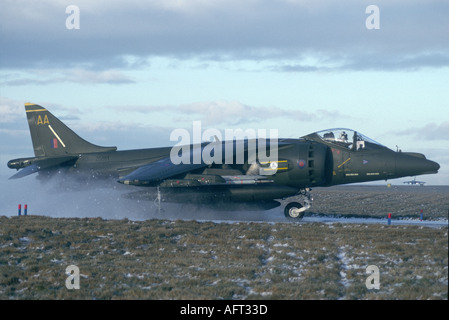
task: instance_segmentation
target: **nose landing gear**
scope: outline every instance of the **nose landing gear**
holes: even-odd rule
[[[287,218],[292,219],[297,219],[299,220],[303,218],[305,211],[311,208],[312,203],[313,199],[310,192],[312,190],[308,188],[306,189],[301,189],[298,194],[292,197],[284,199],[287,203],[284,209],[284,214]],[[290,200],[295,200],[297,201],[290,202]],[[300,203],[302,199],[302,204]]]

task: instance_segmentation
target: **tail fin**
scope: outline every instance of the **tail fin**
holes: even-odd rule
[[[36,157],[43,156],[58,156],[70,154],[75,154],[97,152],[115,151],[117,147],[102,147],[90,143],[80,137],[46,109],[41,106],[36,104],[26,103],[25,108],[33,144],[35,155]]]

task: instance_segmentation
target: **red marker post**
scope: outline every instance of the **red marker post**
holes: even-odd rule
[[[420,221],[423,221],[423,209],[421,209],[420,214]]]
[[[391,213],[388,213],[388,225],[391,225]]]
[[[21,216],[21,204],[19,204],[18,207],[18,216]]]
[[[27,216],[27,204],[25,204],[24,209],[24,215]]]

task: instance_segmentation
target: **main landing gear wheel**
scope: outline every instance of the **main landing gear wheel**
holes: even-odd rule
[[[287,218],[298,219],[298,220],[303,218],[305,209],[303,209],[303,207],[300,203],[296,202],[290,202],[284,209],[284,214]]]

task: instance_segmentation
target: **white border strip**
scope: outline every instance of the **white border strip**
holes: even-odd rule
[[[56,133],[51,126],[52,125],[48,125],[49,128],[52,132],[62,145],[65,149],[65,145],[61,139]]]

